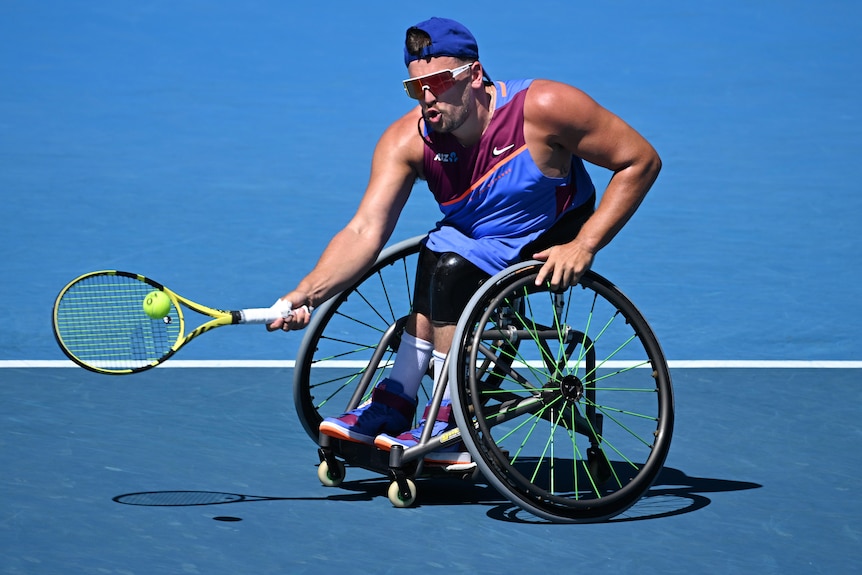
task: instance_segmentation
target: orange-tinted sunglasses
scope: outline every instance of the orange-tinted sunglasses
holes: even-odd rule
[[[410,98],[417,99],[421,99],[426,89],[431,91],[436,97],[454,86],[457,82],[456,77],[460,75],[471,67],[473,63],[469,63],[455,69],[447,69],[417,77],[408,79],[403,81],[405,91]]]

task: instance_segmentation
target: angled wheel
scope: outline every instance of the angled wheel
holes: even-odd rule
[[[453,342],[449,372],[456,418],[464,441],[486,480],[512,501],[530,513],[551,521],[574,522],[601,521],[625,511],[649,489],[663,466],[670,444],[675,418],[670,374],[658,341],[641,313],[614,285],[597,274],[588,271],[577,285],[558,293],[534,285],[540,263],[528,262],[511,267],[492,278],[476,293],[459,321]],[[489,367],[504,375],[488,378]]]
[[[397,351],[406,320],[411,310],[416,266],[421,237],[416,237],[393,245],[382,252],[374,265],[361,280],[315,309],[300,346],[294,371],[294,401],[300,421],[313,441],[317,442],[319,425],[323,418],[338,415],[359,405],[369,397],[374,385],[388,374]],[[430,375],[421,384],[419,401],[427,400],[432,384]]]

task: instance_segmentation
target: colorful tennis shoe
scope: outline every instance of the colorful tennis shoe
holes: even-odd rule
[[[400,445],[405,448],[416,446],[419,442],[427,421],[430,404],[426,408],[418,427],[396,436],[384,433],[377,436],[374,440],[374,445],[379,448],[388,451],[395,445]],[[472,459],[461,441],[457,441],[436,451],[426,454],[424,458],[425,462],[444,465],[456,465],[472,463]],[[453,418],[450,400],[443,400],[433,425],[431,437],[434,438],[444,436],[460,436]],[[447,437],[442,437],[444,442]]]
[[[404,395],[402,384],[386,379],[376,386],[372,393],[371,402],[363,405],[338,417],[330,417],[321,422],[319,429],[321,433],[339,439],[368,444],[373,444],[376,436],[382,433],[398,434],[409,428],[416,412],[416,400]]]

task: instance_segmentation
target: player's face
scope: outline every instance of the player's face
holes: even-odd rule
[[[472,67],[464,68],[464,63],[460,60],[448,57],[440,57],[425,61],[413,61],[408,67],[412,82],[408,94],[412,91],[418,98],[427,127],[437,132],[452,132],[462,126],[469,117],[474,108],[470,92],[472,76]],[[434,87],[438,89],[439,94],[433,91]],[[405,82],[406,90],[410,80]],[[432,76],[439,73],[439,77]],[[422,80],[423,77],[431,80]]]

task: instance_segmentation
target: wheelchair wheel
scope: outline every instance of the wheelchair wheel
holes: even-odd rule
[[[628,509],[649,489],[663,466],[670,446],[674,420],[674,407],[670,373],[658,341],[641,313],[611,282],[592,272],[585,273],[578,285],[558,293],[534,284],[541,263],[528,262],[511,267],[487,281],[470,301],[456,328],[448,374],[455,415],[463,440],[486,480],[516,505],[543,519],[566,522],[592,522],[608,519]],[[504,373],[502,377],[487,378],[489,368]]]
[[[411,310],[416,265],[421,237],[416,237],[391,246],[382,252],[374,265],[361,280],[315,309],[300,346],[294,371],[294,402],[300,420],[309,436],[317,444],[319,423],[326,417],[336,416],[356,407],[368,398],[375,384],[387,375],[394,360],[407,317]],[[430,375],[424,378],[419,393],[419,400],[427,399],[433,384]]]

